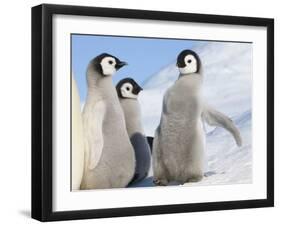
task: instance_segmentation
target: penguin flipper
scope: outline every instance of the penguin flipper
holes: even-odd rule
[[[102,129],[103,124],[103,120],[105,111],[105,107],[103,102],[97,102],[93,109],[94,115],[92,123],[91,132],[91,138],[89,141],[89,164],[88,166],[90,170],[92,170],[97,166],[99,162],[101,157],[104,144]]]
[[[222,127],[223,128],[230,132],[233,136],[236,142],[236,143],[239,147],[242,146],[242,139],[240,133],[238,129],[235,125],[231,119],[222,113],[214,109],[209,106],[206,106],[203,111],[202,113],[202,117],[209,125],[214,126]]]

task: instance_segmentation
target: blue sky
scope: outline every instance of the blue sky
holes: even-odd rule
[[[128,63],[128,66],[121,68],[113,77],[113,81],[115,85],[120,80],[126,77],[132,77],[141,85],[144,81],[163,67],[175,62],[176,57],[181,51],[192,47],[196,41],[186,40],[161,39],[147,38],[122,37],[112,36],[79,35],[78,35],[72,35],[72,68],[78,85],[81,101],[84,102],[87,93],[86,74],[86,69],[90,60],[96,56],[104,52],[111,54]]]

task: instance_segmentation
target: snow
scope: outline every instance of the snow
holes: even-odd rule
[[[192,49],[198,53],[202,61],[204,81],[203,86],[203,92],[206,102],[220,111],[232,118],[236,125],[240,130],[243,141],[242,147],[237,147],[233,138],[227,131],[223,129],[206,126],[206,170],[204,179],[200,182],[196,183],[189,183],[184,186],[247,183],[252,183],[252,161],[251,116],[251,108],[252,104],[251,100],[252,88],[252,45],[245,43],[233,43],[209,42],[203,43],[201,42]],[[147,136],[154,136],[154,132],[159,123],[162,109],[162,100],[165,92],[174,82],[178,76],[178,70],[174,61],[172,64],[163,68],[157,73],[151,76],[142,86],[144,89],[140,94],[139,99],[142,110],[142,117],[144,129]],[[152,171],[148,178],[138,184],[134,185],[135,187],[152,186]]]

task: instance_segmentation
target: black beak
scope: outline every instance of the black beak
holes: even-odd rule
[[[118,62],[117,63],[115,66],[116,69],[118,70],[122,67],[129,64],[125,63],[127,62],[120,61]]]
[[[143,88],[139,86],[138,86],[133,89],[133,93],[136,95],[138,95],[140,91],[141,92],[143,89]]]

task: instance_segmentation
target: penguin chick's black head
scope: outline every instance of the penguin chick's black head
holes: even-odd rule
[[[200,70],[201,65],[201,61],[198,55],[194,51],[187,49],[188,50],[184,50],[178,55],[177,60],[177,66],[183,74],[196,73]]]
[[[139,92],[143,90],[137,83],[134,79],[127,77],[129,78],[125,78],[121,80],[120,80],[116,86],[116,90],[119,97],[122,98],[137,98],[137,96],[139,93]]]
[[[127,63],[123,61],[121,61],[116,57],[107,53],[102,53],[91,60],[90,65],[94,67],[94,69],[100,73],[105,76],[110,75],[108,76],[112,75],[122,67],[126,65],[127,65]]]

